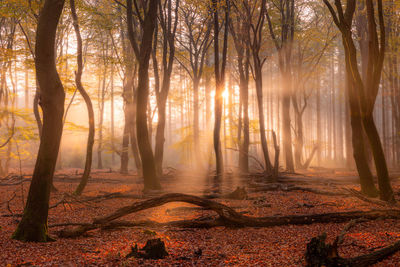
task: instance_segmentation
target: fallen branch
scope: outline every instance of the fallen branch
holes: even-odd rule
[[[332,196],[349,196],[350,194],[343,192],[337,191],[339,192],[331,191],[327,191],[315,189],[307,187],[301,187],[293,185],[287,185],[279,183],[272,183],[270,184],[257,185],[250,191],[256,192],[277,191],[286,191],[284,192],[293,191],[302,191],[309,192],[317,194]]]
[[[0,186],[13,186],[21,184],[25,182],[30,182],[31,180],[31,178],[23,178],[16,182],[0,183]]]
[[[71,204],[74,203],[78,203],[86,206],[92,208],[97,208],[97,206],[92,206],[86,203],[90,202],[90,200],[86,200],[84,199],[82,200],[77,197],[77,196],[66,193],[64,193],[60,200],[53,205],[52,205],[48,208],[51,209],[58,207],[61,204],[63,204],[65,210],[65,205],[69,205],[71,209],[70,203]],[[67,201],[67,198],[69,198],[72,200]]]
[[[217,202],[199,197],[185,194],[173,193],[135,203],[131,205],[120,208],[115,212],[104,217],[95,218],[90,225],[86,224],[70,230],[65,230],[63,236],[73,237],[78,236],[86,232],[94,229],[101,228],[105,225],[109,224],[113,221],[129,214],[156,207],[172,202],[183,202],[195,205],[212,210],[217,213],[219,217],[217,220],[221,222],[223,226],[236,227],[267,227],[285,225],[300,225],[316,223],[325,223],[344,222],[360,218],[364,218],[370,220],[381,218],[400,219],[400,210],[374,210],[365,212],[363,211],[338,212],[321,214],[299,215],[276,216],[260,217],[252,217],[244,215],[225,205]],[[212,227],[216,226],[216,222],[212,221],[201,225]]]
[[[368,221],[366,219],[360,218],[358,219],[352,220],[345,226],[341,232],[337,237],[335,240],[334,245],[336,247],[342,243],[344,239],[344,237],[349,230],[353,227],[362,222]]]
[[[399,209],[400,207],[399,205],[376,199],[373,199],[368,197],[364,195],[360,192],[354,189],[343,189],[346,190],[351,195],[363,201],[377,205],[389,208],[395,208]]]
[[[114,193],[109,193],[101,195],[94,196],[92,197],[86,197],[85,200],[86,201],[100,202],[100,201],[112,199],[144,199],[148,197],[145,195],[127,194],[126,194],[119,192],[112,192]]]

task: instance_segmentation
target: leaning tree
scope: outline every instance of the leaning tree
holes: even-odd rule
[[[46,242],[51,240],[47,231],[47,222],[50,192],[62,134],[62,129],[64,109],[65,92],[56,68],[56,59],[55,42],[57,27],[64,5],[65,0],[46,0],[40,14],[36,34],[35,59],[36,75],[40,90],[40,103],[43,113],[43,125],[38,154],[26,204],[22,218],[17,228],[12,237],[17,240],[26,241]]]

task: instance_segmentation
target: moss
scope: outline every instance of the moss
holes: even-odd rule
[[[48,235],[47,227],[47,223],[37,223],[30,221],[29,220],[29,216],[24,216],[11,238],[17,240],[25,242],[49,242],[54,241],[56,240]]]

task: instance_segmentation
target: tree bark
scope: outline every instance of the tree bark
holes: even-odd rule
[[[262,74],[262,66],[260,60],[258,56],[254,54],[255,51],[253,51],[253,58],[255,76],[255,80],[257,97],[257,101],[259,120],[260,133],[261,145],[264,157],[265,168],[267,173],[270,173],[272,170],[272,165],[269,156],[268,146],[267,142],[266,135],[264,112],[264,107],[263,103],[264,101],[263,97]]]
[[[381,76],[385,54],[386,40],[382,1],[377,1],[380,37],[378,37],[374,6],[371,0],[367,0],[366,4],[368,27],[368,59],[366,81],[363,81],[362,76],[358,68],[357,53],[352,34],[351,27],[356,6],[356,0],[348,1],[346,8],[345,15],[344,14],[339,0],[336,3],[338,16],[328,0],[324,0],[333,18],[334,22],[342,33],[342,39],[345,50],[347,79],[351,82],[352,87],[349,91],[354,90],[354,93],[350,94],[350,105],[355,105],[356,113],[360,113],[360,118],[365,130],[373,155],[378,176],[379,192],[381,199],[392,202],[395,201],[389,178],[386,161],[379,135],[376,128],[373,118],[373,111],[381,80]],[[358,169],[367,167],[361,165]],[[361,134],[356,139],[361,139]]]
[[[173,13],[172,0],[164,0],[167,2],[163,6],[159,0],[159,19],[163,35],[163,39],[162,44],[163,44],[162,57],[162,81],[160,91],[158,91],[156,87],[156,92],[158,111],[158,122],[156,131],[155,150],[156,171],[159,176],[163,176],[163,162],[165,139],[166,117],[166,109],[171,80],[171,76],[173,69],[173,64],[175,57],[175,34],[177,29],[178,17],[179,0],[174,1],[175,7]],[[155,41],[155,47],[157,44],[156,39]]]
[[[350,118],[351,129],[352,147],[353,155],[360,178],[361,191],[368,196],[372,197],[376,197],[378,195],[378,191],[374,185],[373,176],[368,163],[365,150],[366,144],[365,146],[363,131],[362,120],[360,112],[360,108],[356,98],[354,86],[349,76],[349,72],[347,71],[347,76],[346,80],[348,84],[347,85],[347,98],[349,102]]]
[[[70,0],[70,5],[72,18],[77,40],[77,56],[78,68],[76,73],[75,71],[75,80],[77,88],[84,100],[87,107],[88,112],[89,130],[87,144],[86,157],[84,171],[80,183],[74,193],[79,196],[83,191],[88,181],[91,171],[93,150],[95,133],[94,109],[89,95],[83,87],[81,80],[83,69],[82,41],[75,5],[75,0]]]
[[[249,102],[248,98],[249,92],[249,50],[250,49],[246,48],[246,58],[243,70],[240,74],[240,98],[242,107],[243,121],[243,139],[239,145],[239,168],[242,172],[247,173],[249,172],[249,156],[248,158],[249,150],[250,139],[249,128]],[[242,69],[240,65],[243,65],[239,62],[239,70]]]
[[[136,115],[137,129],[136,127],[137,134],[138,146],[141,158],[144,183],[144,191],[147,191],[161,188],[156,171],[155,161],[149,137],[149,134],[147,122],[147,107],[149,96],[149,75],[148,71],[149,67],[149,61],[151,54],[153,37],[157,16],[157,0],[149,0],[148,10],[145,11],[145,17],[142,26],[142,34],[140,46],[136,42],[133,30],[132,0],[127,0],[127,18],[129,38],[139,64],[138,77],[137,102],[137,111]]]
[[[396,210],[352,211],[302,215],[273,216],[261,217],[250,217],[236,211],[230,207],[215,201],[191,195],[172,193],[134,203],[131,205],[123,207],[112,213],[103,217],[96,218],[89,224],[82,224],[75,228],[61,231],[60,235],[64,237],[77,237],[88,231],[112,224],[115,220],[130,214],[156,207],[172,202],[182,202],[191,204],[212,210],[218,214],[219,218],[215,220],[210,220],[205,223],[199,224],[195,220],[191,221],[183,221],[171,222],[170,225],[174,225],[180,227],[191,227],[195,228],[200,227],[230,226],[237,227],[269,227],[285,225],[306,225],[316,223],[338,223],[350,221],[356,219],[363,218],[369,220],[374,220],[380,218],[396,219],[400,218],[400,212]],[[164,225],[154,222],[149,222],[143,225]],[[131,226],[136,226],[140,224],[131,223]]]
[[[101,90],[99,85],[99,89],[99,105],[98,103],[99,109],[99,122],[98,127],[99,127],[98,131],[99,135],[98,134],[98,139],[97,156],[98,154],[97,163],[97,168],[102,170],[103,166],[102,156],[103,144],[103,130],[104,112],[105,106],[106,84],[107,71],[108,53],[108,39],[106,39],[106,45],[105,50],[103,53],[103,58],[104,66],[103,64],[104,71],[103,71],[101,88]],[[99,84],[100,86],[100,81]]]
[[[222,57],[222,63],[220,67],[219,42],[219,36],[220,26],[219,22],[218,9],[218,0],[213,0],[212,3],[213,7],[214,23],[214,66],[216,87],[215,90],[215,112],[214,131],[213,136],[214,150],[216,158],[216,181],[219,182],[223,175],[224,171],[224,167],[222,151],[220,134],[222,122],[223,102],[223,95],[225,80],[225,71],[227,55],[228,41],[229,8],[229,0],[226,0],[225,15],[224,40],[223,44]]]
[[[41,89],[40,102],[43,112],[43,127],[38,154],[30,188],[27,201],[21,221],[13,235],[14,240],[44,242],[52,240],[49,236],[47,230],[47,222],[50,192],[62,133],[62,122],[63,118],[65,93],[56,69],[55,50],[55,40],[57,27],[64,4],[64,0],[46,0],[39,17],[36,36],[35,55],[35,64],[38,83]]]

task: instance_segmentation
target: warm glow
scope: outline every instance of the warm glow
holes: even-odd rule
[[[225,102],[227,102],[229,98],[229,93],[227,89],[225,89],[222,94],[222,96]]]

